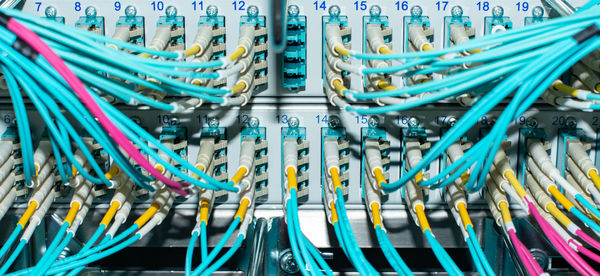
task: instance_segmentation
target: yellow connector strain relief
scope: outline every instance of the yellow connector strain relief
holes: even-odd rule
[[[331,207],[332,223],[332,225],[338,222],[339,221],[338,218],[337,211],[335,205],[335,204],[333,201],[330,203]]]
[[[578,90],[559,81],[555,81],[553,84],[553,88],[561,92],[569,95],[577,98]]]
[[[102,219],[100,223],[100,225],[108,226],[118,210],[119,210],[120,206],[120,203],[117,201],[113,201],[115,202],[112,202],[109,208],[106,213]]]
[[[338,188],[343,189],[341,182],[339,173],[337,168],[333,167],[330,170],[330,172],[332,179],[334,191],[338,190],[336,189]]]
[[[69,226],[71,226],[74,219],[76,215],[79,210],[80,206],[79,202],[73,202],[63,222],[64,223],[68,223]]]
[[[506,178],[516,191],[518,195],[522,198],[526,197],[527,193],[514,174],[515,173],[511,170],[504,172],[504,177]]]
[[[146,53],[142,53],[138,55],[141,57],[145,58],[149,58],[152,56],[150,54]]]
[[[246,87],[246,83],[242,81],[239,81],[232,87],[231,92],[233,94],[241,93]]]
[[[431,232],[431,229],[425,214],[423,205],[420,204],[415,206],[415,211],[417,215],[418,220],[422,230],[424,233],[426,230],[430,230]]]
[[[24,213],[21,217],[17,224],[17,225],[21,225],[23,229],[31,217],[38,206],[38,202],[36,201],[32,201]]]
[[[382,227],[382,223],[380,213],[380,207],[378,203],[376,202],[372,202],[371,205],[373,223],[373,227],[376,228],[376,226],[378,226]]]
[[[373,170],[374,176],[378,186],[381,187],[381,183],[386,183],[386,181],[384,177],[383,172],[381,168],[377,168]]]
[[[246,50],[245,48],[240,46],[230,55],[230,61],[234,61],[241,57],[241,56],[245,54]]]
[[[464,203],[463,202],[459,202],[457,206],[461,220],[465,229],[470,225],[472,227],[473,225],[468,213],[467,209]]]
[[[72,168],[72,176],[75,177],[77,175],[78,171],[74,165],[73,164],[71,170]]]
[[[240,221],[243,221],[244,219],[245,214],[250,203],[250,200],[246,198],[243,198],[237,211],[234,217],[235,218],[240,218]]]
[[[377,87],[381,89],[389,91],[389,90],[393,90],[397,89],[397,87],[392,85],[386,81],[382,80],[381,80],[377,82]]]
[[[471,54],[474,54],[482,52],[482,49],[481,48],[478,48],[469,50],[467,51]]]
[[[206,200],[202,200],[200,206],[200,222],[203,222],[207,223],[208,217],[208,213],[210,205],[209,201]]]
[[[567,227],[572,223],[573,223],[564,213],[559,210],[555,204],[551,203],[550,203],[545,206],[545,209],[557,219],[563,226]]]
[[[231,179],[231,180],[234,184],[235,185],[245,176],[247,172],[247,168],[245,167],[240,167],[238,170]]]
[[[38,176],[39,174],[39,169],[40,169],[38,164],[34,164],[35,170],[35,175]]]
[[[552,185],[553,186],[548,187],[548,191],[550,192],[552,196],[554,196],[557,200],[566,210],[570,210],[574,205],[558,190],[556,186]]]
[[[288,166],[287,171],[288,188],[291,192],[292,189],[296,189],[297,191],[297,177],[295,171],[293,167],[289,167]]]
[[[139,226],[137,227],[141,227],[149,221],[158,211],[161,207],[160,203],[153,202],[149,208],[133,223]]]
[[[120,170],[119,167],[115,166],[111,166],[108,171],[109,172],[105,173],[105,177],[110,180],[116,175],[118,174]]]
[[[337,46],[334,46],[334,51],[339,54],[343,56],[350,57],[350,51],[344,47],[339,45],[335,45]]]
[[[165,172],[164,171],[164,167],[160,164],[156,164],[154,168],[160,172],[161,173]]]
[[[420,171],[415,175],[415,183],[417,184],[422,181],[423,181],[423,173],[424,172]]]
[[[343,97],[344,96],[347,89],[339,79],[334,79],[332,83],[338,94],[338,95]]]
[[[422,50],[423,51],[430,51],[434,50],[434,47],[430,44],[426,44],[428,43],[424,44],[423,43]]]
[[[395,54],[393,53],[395,52],[388,48],[390,47],[384,46],[386,47],[382,47],[379,49],[379,53],[382,54]]]
[[[463,184],[465,184],[469,181],[470,177],[469,173],[465,171],[461,176],[462,177],[460,177]]]
[[[596,171],[594,170],[590,170],[588,173],[588,174],[592,181],[599,190],[600,188],[600,177]]]
[[[499,208],[501,213],[504,224],[512,222],[512,219],[508,205],[508,203],[504,201],[501,201],[499,204]]]
[[[195,45],[190,48],[185,50],[185,56],[187,57],[195,55],[199,53],[201,49],[200,47],[201,46]]]
[[[598,83],[597,85],[596,83],[595,89],[596,91],[600,91],[600,83]]]
[[[201,171],[204,172],[204,168],[205,169],[203,165],[197,165],[196,168]],[[196,179],[200,179],[200,177],[198,175],[194,174],[194,178]]]

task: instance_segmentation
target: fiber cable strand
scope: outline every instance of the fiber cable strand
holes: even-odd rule
[[[304,268],[300,270],[303,275],[323,275],[323,271],[328,275],[334,275],[331,269],[327,264],[318,251],[303,234],[299,225],[297,196],[298,187],[296,171],[297,172],[298,153],[297,140],[295,137],[285,137],[283,144],[284,180],[283,185],[285,192],[285,211],[288,230],[288,234],[294,257],[299,266]],[[317,252],[315,255],[310,252]]]
[[[363,193],[365,197],[365,204],[376,234],[378,242],[387,260],[395,271],[402,275],[414,275],[408,267],[395,248],[387,235],[386,230],[383,224],[380,183],[385,183],[386,181],[383,175],[381,165],[381,153],[379,150],[379,143],[373,139],[367,139],[365,142],[365,172],[364,172],[366,180],[363,186]]]
[[[323,156],[325,164],[324,171],[324,177],[327,184],[323,187],[326,198],[326,204],[329,204],[332,220],[332,224],[336,232],[336,236],[343,248],[347,257],[360,274],[378,275],[379,274],[367,260],[358,245],[355,238],[348,219],[346,212],[343,193],[343,188],[340,177],[340,168],[339,163],[340,159],[337,138],[326,137],[323,143],[324,147],[323,152]]]

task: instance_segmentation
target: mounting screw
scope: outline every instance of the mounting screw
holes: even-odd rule
[[[372,5],[370,9],[369,10],[370,15],[373,17],[379,17],[381,15],[381,11],[382,11],[380,6],[376,5]]]
[[[57,15],[57,9],[53,6],[48,6],[45,10],[45,16],[49,18],[55,18]]]
[[[300,121],[297,117],[290,117],[288,120],[288,126],[291,128],[297,128],[299,127]]]
[[[282,271],[288,274],[295,274],[299,272],[300,270],[298,266],[290,249],[286,249],[280,253],[279,262],[280,267]]]
[[[218,118],[215,117],[211,117],[209,118],[207,123],[209,127],[214,128],[215,128],[219,127],[220,121],[219,122]]]
[[[177,8],[174,6],[168,6],[165,11],[165,13],[168,18],[172,18],[176,16],[177,16]]]
[[[531,117],[526,120],[526,126],[529,128],[534,129],[538,127],[538,122],[535,118]]]
[[[536,248],[529,249],[532,256],[540,266],[543,269],[547,268],[548,264],[548,260],[549,256],[548,255],[544,250]]]
[[[254,117],[250,117],[248,121],[248,127],[255,128],[259,126],[260,124],[260,122],[258,118]]]
[[[459,18],[463,16],[463,10],[461,6],[455,6],[451,8],[451,16],[454,18]]]
[[[498,18],[503,17],[504,13],[504,9],[500,6],[496,6],[492,8],[492,13],[493,17]]]
[[[423,11],[421,6],[417,5],[416,5],[412,7],[410,11],[412,17],[417,17],[417,18],[422,16]]]
[[[97,9],[93,6],[88,6],[85,10],[85,16],[89,18],[96,17],[97,13]]]
[[[448,118],[447,118],[445,122],[443,122],[447,125],[445,126],[452,127],[455,125],[457,121],[456,117],[452,116]]]
[[[420,122],[418,118],[416,117],[410,117],[408,121],[408,126],[411,128],[415,128],[419,126]]]
[[[247,11],[247,15],[250,17],[257,17],[259,14],[259,10],[257,6],[253,5],[252,5],[248,7]]]
[[[544,15],[544,10],[541,6],[537,6],[532,9],[532,16],[538,19],[543,17]]]
[[[371,116],[368,120],[368,126],[371,128],[377,128],[379,125],[380,120],[379,117],[375,116]]]
[[[137,14],[137,9],[136,7],[132,5],[128,5],[125,9],[125,13],[126,17],[127,17],[131,18],[136,16]]]
[[[577,119],[571,116],[568,116],[565,121],[565,123],[566,127],[571,128],[576,128],[577,126]]]
[[[337,5],[332,5],[328,10],[330,16],[334,17],[338,17],[340,15],[341,11],[340,7]]]
[[[331,115],[328,122],[329,127],[334,129],[339,127],[341,126],[341,122],[340,118],[334,115]]]
[[[169,125],[174,126],[179,125],[180,123],[180,121],[178,117],[174,116],[172,116],[169,121]]]
[[[206,10],[207,17],[208,16],[213,17],[218,15],[218,7],[215,5],[209,5]]]
[[[297,17],[299,15],[300,11],[298,6],[296,5],[289,5],[287,9],[288,16],[293,17]]]
[[[136,124],[139,125],[141,125],[141,119],[137,116],[133,116],[129,118]]]

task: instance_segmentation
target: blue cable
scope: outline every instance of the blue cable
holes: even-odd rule
[[[244,240],[245,236],[241,233],[236,240],[236,241],[232,247],[220,258],[212,265],[205,270],[203,271],[201,275],[211,275],[218,269],[228,260],[230,259],[241,246],[241,245]]]
[[[5,242],[0,250],[0,261],[9,250],[10,249],[20,233],[23,229],[23,225],[17,224],[15,228],[9,237]]]
[[[413,275],[412,271],[408,267],[391,243],[384,230],[378,225],[375,228],[376,235],[381,248],[387,260],[395,271],[400,275]]]
[[[472,244],[477,255],[478,255],[482,265],[487,275],[495,275],[495,273],[487,259],[477,238],[475,234],[475,232],[471,224],[467,226],[467,231]]]
[[[310,242],[304,235],[303,238],[303,242],[305,243],[308,250],[311,255],[317,262],[319,266],[324,271],[327,276],[333,276],[333,272],[329,265],[327,263],[323,258],[319,251]]]
[[[74,234],[73,232],[69,232],[58,246],[52,251],[47,251],[45,255],[50,254],[50,256],[46,261],[45,263],[40,266],[37,270],[37,272],[33,272],[37,275],[44,275],[44,273],[48,270],[52,263],[53,262],[57,259],[60,254],[68,245],[68,244],[72,239]]]
[[[287,227],[288,235],[293,256],[301,273],[305,276],[309,275],[306,264],[304,260],[304,256],[300,253],[299,248],[298,242],[296,238],[295,229],[293,226],[293,220],[291,216],[291,212],[293,212],[292,207],[288,200],[287,208],[286,212],[287,216]]]
[[[477,272],[481,275],[488,275],[484,269],[482,265],[480,257],[476,251],[475,252],[475,247],[471,241],[471,237],[467,237],[466,241],[467,243],[468,249],[471,256]]]
[[[31,134],[31,130],[27,114],[22,96],[19,87],[15,78],[11,70],[10,72],[7,67],[3,65],[1,68],[4,73],[5,78],[11,98],[17,121],[17,128],[21,145],[21,150],[23,158],[23,171],[27,185],[31,182],[31,177],[35,174],[35,170],[33,158],[33,148]]]
[[[0,268],[0,275],[4,275],[20,254],[27,242],[27,240],[23,239],[21,239],[18,245],[6,261]]]
[[[42,257],[34,267],[33,269],[33,273],[37,275],[42,274],[45,272],[41,269],[43,269],[46,265],[54,251],[58,249],[57,247],[62,240],[66,233],[68,228],[70,226],[68,222],[64,222],[61,226],[53,240],[46,250]]]
[[[288,200],[289,205],[291,208],[291,214],[292,218],[291,221],[287,221],[292,225],[294,231],[291,233],[295,236],[289,239],[295,239],[300,251],[300,253],[307,262],[308,266],[307,268],[312,275],[323,275],[316,264],[314,259],[312,259],[310,254],[307,250],[304,241],[304,236],[299,225],[298,212],[297,193],[297,189],[293,188],[290,191],[290,197]]]
[[[192,275],[196,276],[203,272],[217,256],[224,246],[227,241],[241,222],[240,217],[236,217],[225,233],[221,239],[207,257],[206,259],[203,259],[201,264],[193,270]]]
[[[197,231],[193,231],[189,242],[188,245],[186,253],[185,266],[185,275],[187,276],[191,275],[191,270],[193,254],[197,239],[198,239],[198,233]]]
[[[438,242],[432,234],[429,229],[425,229],[423,232],[431,247],[438,260],[444,269],[447,271],[450,276],[458,276],[463,274],[450,257],[444,249]]]
[[[72,262],[59,267],[54,267],[47,272],[46,274],[54,275],[59,273],[80,267],[104,258],[113,254],[125,248],[139,240],[142,236],[138,233],[121,243],[111,248],[101,252],[97,254],[92,255],[83,259]]]
[[[355,264],[357,268],[361,274],[366,272],[370,275],[377,275],[379,274],[366,259],[364,255],[360,249],[357,243],[352,230],[348,219],[346,213],[344,198],[342,189],[338,187],[336,190],[337,199],[336,200],[336,209],[338,209],[338,216],[342,230],[343,230],[342,236],[346,239],[346,244],[349,248],[350,258],[358,258]]]
[[[201,252],[201,260],[204,260],[206,257],[207,259],[208,251],[207,234],[207,227],[206,222],[202,221],[200,225],[201,230],[200,234]]]

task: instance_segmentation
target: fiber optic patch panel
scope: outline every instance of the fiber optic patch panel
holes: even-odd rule
[[[368,0],[349,1],[239,0],[222,2],[209,0],[181,1],[0,0],[0,220],[0,275],[182,274],[187,275],[402,275],[446,273],[450,275],[596,275],[600,271],[599,212],[600,74],[600,2],[594,0],[408,1]]]

